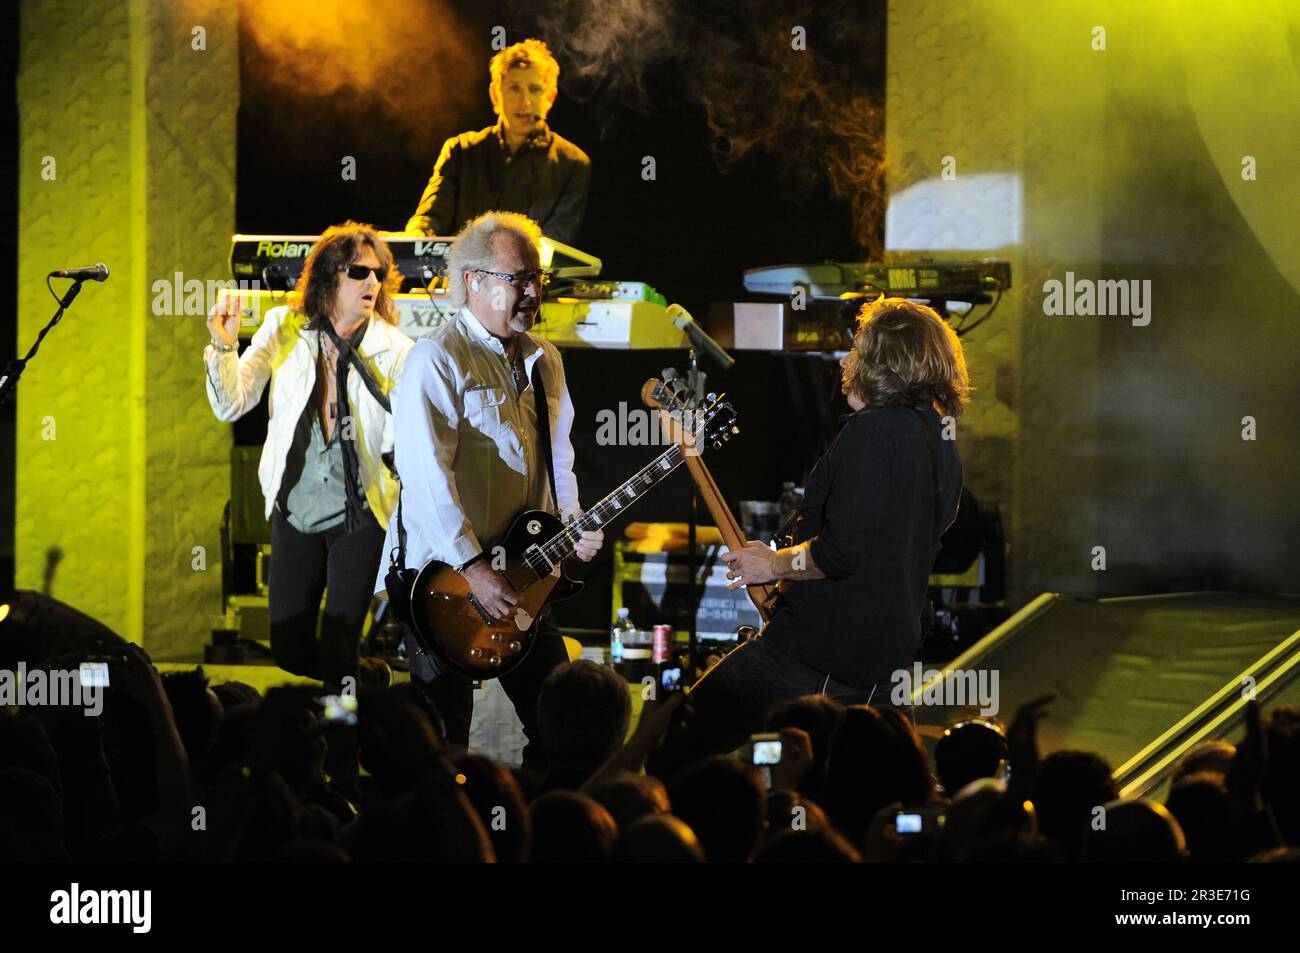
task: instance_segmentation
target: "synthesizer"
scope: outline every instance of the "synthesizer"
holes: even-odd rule
[[[238,281],[259,282],[259,287],[274,291],[290,290],[295,284],[319,235],[252,235],[236,234],[231,239],[230,268],[232,277]],[[381,236],[392,252],[398,270],[403,278],[403,291],[427,287],[445,275],[447,259],[453,237],[429,237],[380,232]],[[551,269],[555,278],[594,278],[600,274],[601,260],[566,244],[543,238],[541,244],[542,266]]]
[[[797,287],[805,287],[809,296],[815,299],[828,299],[864,294],[984,302],[988,293],[1005,291],[1011,284],[1010,262],[991,259],[963,260],[937,260],[925,258],[888,260],[880,262],[832,262],[779,265],[745,270],[743,280],[745,289],[752,293],[789,297]]]

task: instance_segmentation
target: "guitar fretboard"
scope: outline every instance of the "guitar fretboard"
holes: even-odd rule
[[[549,574],[551,568],[573,553],[582,532],[598,529],[618,515],[681,465],[684,459],[679,446],[673,446],[657,457],[578,518],[567,525],[563,531],[539,546],[537,550],[550,563],[550,567],[532,566],[541,575]]]

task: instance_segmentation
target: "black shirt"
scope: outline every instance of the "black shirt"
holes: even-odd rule
[[[455,235],[466,222],[487,211],[499,210],[523,213],[538,223],[546,236],[566,244],[574,243],[584,213],[591,179],[590,159],[580,148],[549,129],[544,123],[511,155],[506,148],[500,123],[496,126],[465,133],[446,140],[414,215],[407,223],[406,231],[439,236]]]
[[[895,670],[911,667],[921,640],[920,625],[934,545],[941,531],[935,528],[936,494],[930,452],[918,414],[903,408],[882,408],[849,415],[835,440],[811,473],[794,532],[796,543],[811,540],[810,555],[826,579],[783,583],[783,601],[762,635],[779,648],[839,681],[858,688],[886,690]],[[962,484],[962,466],[953,441],[941,439],[942,419],[931,407],[924,414],[937,439],[944,528],[955,518]]]

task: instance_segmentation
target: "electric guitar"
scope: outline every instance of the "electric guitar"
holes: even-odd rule
[[[697,454],[687,456],[685,461],[699,493],[715,523],[728,551],[737,551],[745,546],[746,536],[728,506],[703,459]],[[681,419],[685,416],[693,396],[689,387],[679,377],[663,382],[652,380],[643,389],[643,403],[666,417]],[[777,588],[772,585],[755,585],[745,587],[764,624],[768,622],[778,596]],[[722,399],[710,393],[706,400],[714,402]],[[665,427],[670,422],[665,419]]]
[[[474,597],[467,579],[451,565],[434,560],[421,567],[412,586],[410,604],[414,634],[422,650],[436,657],[441,666],[473,680],[482,680],[504,676],[524,660],[536,640],[536,618],[548,604],[572,597],[583,585],[564,574],[563,563],[574,553],[582,532],[601,528],[698,452],[703,444],[719,447],[738,431],[736,411],[729,404],[716,401],[702,410],[669,418],[673,445],[568,525],[551,513],[540,510],[525,510],[515,517],[504,537],[487,545],[488,557],[516,591],[518,600],[513,620],[493,621]],[[643,387],[643,401],[653,399],[658,381],[651,380]]]

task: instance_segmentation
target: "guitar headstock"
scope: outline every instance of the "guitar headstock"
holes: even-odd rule
[[[718,449],[739,432],[738,415],[734,407],[723,399],[725,395],[708,394],[701,402],[680,378],[670,377],[666,372],[664,380],[653,378],[647,380],[642,389],[642,400],[645,405],[660,412],[661,420],[673,440],[689,454],[698,454],[706,446]]]

